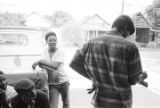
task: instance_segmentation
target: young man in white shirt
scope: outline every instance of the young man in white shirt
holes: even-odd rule
[[[45,69],[48,75],[49,90],[49,94],[50,108],[58,108],[59,93],[60,94],[62,95],[63,107],[64,108],[69,108],[69,81],[68,76],[65,72],[63,68],[64,66],[65,55],[63,51],[56,46],[57,44],[57,40],[56,33],[52,32],[48,32],[45,36],[45,40],[48,46],[47,50],[46,48],[42,56],[42,59],[34,63],[33,62],[32,68],[35,69],[35,68],[38,64],[40,68]]]

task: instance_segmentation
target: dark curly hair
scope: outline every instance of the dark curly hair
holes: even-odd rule
[[[134,24],[132,20],[129,16],[125,15],[121,15],[113,22],[112,27],[112,28],[116,28],[119,33],[127,31],[130,33],[131,36],[135,31],[135,29]]]
[[[54,32],[48,32],[45,36],[45,41],[47,41],[48,37],[52,35],[52,36],[56,36],[56,33]]]

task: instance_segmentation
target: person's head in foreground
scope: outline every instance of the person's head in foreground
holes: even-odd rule
[[[27,104],[31,103],[34,103],[36,98],[36,96],[35,83],[31,80],[27,78],[23,78],[19,80],[14,84],[14,89],[15,89],[19,96],[22,100],[24,103],[29,103]]]
[[[121,15],[113,22],[112,26],[112,30],[114,30],[120,34],[121,36],[125,38],[131,35],[135,32],[135,29],[134,24],[132,20],[129,16],[125,15]]]

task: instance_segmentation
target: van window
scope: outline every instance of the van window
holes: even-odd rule
[[[0,34],[0,45],[26,45],[28,43],[28,39],[27,35],[23,34]]]

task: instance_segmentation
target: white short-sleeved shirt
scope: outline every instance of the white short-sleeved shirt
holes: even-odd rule
[[[8,99],[10,99],[14,97],[16,94],[17,96],[17,93],[12,86],[8,85],[7,84],[6,94]]]
[[[63,50],[59,49],[57,49],[55,53],[52,54],[52,57],[50,57],[50,55],[48,51],[48,48],[46,48],[42,55],[42,59],[43,59],[49,62],[60,62],[61,64],[58,69],[52,72],[48,72],[48,81],[49,85],[56,85],[61,84],[68,81],[68,79],[69,81],[68,76],[64,70],[65,55]]]

